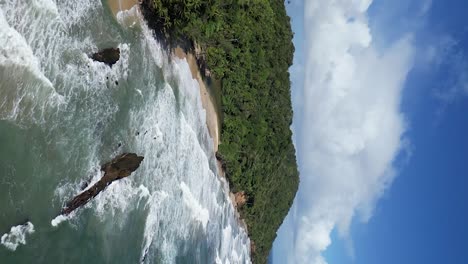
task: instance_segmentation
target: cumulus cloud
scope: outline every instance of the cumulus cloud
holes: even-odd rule
[[[371,216],[375,204],[396,175],[392,163],[404,145],[405,120],[399,109],[402,91],[407,74],[412,69],[414,52],[411,35],[404,36],[394,43],[389,44],[384,50],[376,48],[368,22],[367,11],[373,0],[315,0],[305,2],[305,80],[303,89],[300,138],[301,146],[299,153],[300,160],[301,184],[296,202],[297,211],[292,215],[295,231],[293,251],[289,253],[289,263],[327,263],[321,254],[332,242],[331,233],[335,228],[342,237],[347,237],[352,220],[357,216],[363,221],[367,221]]]

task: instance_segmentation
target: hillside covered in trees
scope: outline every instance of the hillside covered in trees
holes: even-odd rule
[[[221,142],[218,155],[226,166],[226,174],[233,192],[243,191],[248,195],[247,203],[239,210],[248,225],[249,235],[255,246],[252,255],[254,263],[265,263],[278,229],[292,204],[299,184],[299,179],[294,148],[290,128],[292,121],[292,111],[288,68],[292,63],[294,48],[292,42],[293,35],[283,1],[274,0],[147,0],[143,2],[145,15],[153,28],[171,44],[178,43],[196,43],[200,46],[204,56],[203,64],[208,68],[215,79],[221,80],[222,122]]]

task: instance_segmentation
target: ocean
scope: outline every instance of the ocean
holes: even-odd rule
[[[250,242],[246,232],[239,224],[229,197],[228,183],[219,176],[212,140],[206,125],[206,114],[202,106],[198,82],[193,79],[187,61],[174,58],[154,38],[136,7],[114,16],[105,1],[1,0],[0,8],[0,263],[250,263]],[[89,183],[94,183],[101,178],[100,165],[125,152],[132,152],[145,157],[143,163],[130,177],[113,183],[92,201],[67,217],[58,216],[63,205]],[[111,67],[88,58],[90,54],[109,47],[119,47],[120,60]]]

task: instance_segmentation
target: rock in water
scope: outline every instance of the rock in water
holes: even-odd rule
[[[133,153],[125,153],[119,156],[118,156],[111,161],[101,166],[101,170],[104,171],[104,176],[96,183],[91,187],[85,191],[76,196],[70,201],[65,205],[67,206],[62,209],[61,214],[66,215],[70,214],[70,213],[89,202],[93,198],[96,196],[114,181],[130,176],[140,165],[144,157],[139,156]]]
[[[102,62],[106,64],[111,67],[114,64],[119,60],[120,56],[120,49],[118,48],[107,48],[96,53],[92,54],[91,58],[96,61]]]

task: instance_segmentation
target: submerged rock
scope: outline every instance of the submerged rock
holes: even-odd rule
[[[101,170],[104,171],[104,176],[96,183],[91,187],[78,195],[68,202],[61,212],[62,215],[67,215],[82,206],[86,204],[93,198],[101,192],[114,181],[130,176],[140,165],[144,157],[139,156],[133,153],[125,153],[118,156],[111,161],[102,165]]]
[[[91,55],[91,58],[96,61],[102,62],[106,64],[111,67],[114,64],[120,59],[120,49],[118,48],[108,48],[100,51]]]

